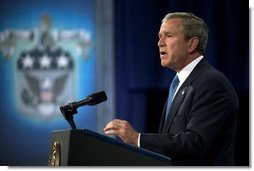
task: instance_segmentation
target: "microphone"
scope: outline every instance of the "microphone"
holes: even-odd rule
[[[95,93],[88,96],[84,99],[80,101],[76,102],[73,102],[69,104],[70,106],[71,104],[72,108],[77,108],[81,106],[87,105],[92,106],[96,105],[107,100],[107,97],[104,91],[100,91],[100,92]]]
[[[88,96],[84,99],[80,101],[76,102],[68,103],[67,105],[63,106],[60,107],[60,109],[62,113],[70,113],[74,114],[78,112],[75,110],[79,107],[87,105],[94,106],[92,105],[96,105],[107,100],[107,97],[105,91],[102,91],[95,93]]]
[[[72,129],[76,129],[76,127],[75,123],[73,119],[73,115],[78,113],[77,110],[77,108],[85,105],[89,105],[91,106],[96,105],[102,102],[107,100],[107,97],[105,92],[104,91],[100,91],[100,92],[95,93],[88,96],[84,99],[80,101],[76,102],[68,103],[67,105],[63,106],[60,107],[60,110],[65,119],[66,119],[72,128]]]
[[[100,91],[100,92],[95,93],[88,96],[84,99],[80,101],[76,102],[68,103],[67,105],[63,106],[60,107],[60,110],[63,115],[67,121],[73,119],[73,115],[77,113],[77,108],[85,105],[89,105],[91,106],[96,105],[102,102],[107,100],[107,97],[105,92],[104,91]]]

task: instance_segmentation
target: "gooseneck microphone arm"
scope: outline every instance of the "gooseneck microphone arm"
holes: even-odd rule
[[[72,129],[76,129],[76,127],[75,123],[73,119],[74,118],[73,115],[79,112],[77,112],[77,109],[75,109],[69,105],[70,103],[69,104],[65,106],[61,106],[60,109],[61,112],[64,117],[70,125]]]
[[[60,107],[60,110],[64,117],[68,122],[70,125],[72,129],[76,129],[76,127],[75,123],[73,119],[73,115],[78,113],[77,108],[85,105],[89,105],[91,106],[96,105],[102,102],[107,100],[107,97],[104,91],[101,91],[88,96],[84,99],[80,101],[76,102],[68,103],[67,105],[63,106]]]

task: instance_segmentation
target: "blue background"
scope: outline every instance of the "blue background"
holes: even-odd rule
[[[0,76],[1,80],[0,89],[0,112],[1,116],[0,125],[0,133],[1,137],[0,144],[0,165],[47,165],[47,161],[49,152],[51,132],[52,130],[69,129],[70,127],[66,120],[61,116],[57,119],[46,121],[30,118],[17,111],[15,91],[19,85],[15,82],[16,67],[16,59],[14,56],[7,59],[0,55]],[[91,43],[95,44],[96,37],[95,26],[95,2],[91,0],[75,0],[75,4],[73,1],[50,0],[42,1],[24,0],[20,1],[0,1],[0,31],[8,29],[32,31],[34,29],[39,29],[42,15],[46,14],[51,18],[52,24],[52,29],[63,30],[85,29],[91,33]],[[94,47],[86,60],[79,56],[75,56],[74,73],[74,90],[69,90],[75,93],[74,100],[79,101],[95,91],[96,83],[96,53]],[[77,127],[81,128],[85,128],[96,131],[97,125],[96,110],[91,107],[77,109],[79,114],[74,116]]]

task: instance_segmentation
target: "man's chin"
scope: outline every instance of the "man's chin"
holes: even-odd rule
[[[167,67],[168,62],[167,64],[165,61],[161,61],[161,66],[163,67]]]
[[[162,62],[161,61],[161,66],[167,68],[174,70],[173,68],[175,68],[173,66],[168,63]]]

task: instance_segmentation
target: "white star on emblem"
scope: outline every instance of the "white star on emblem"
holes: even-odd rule
[[[66,56],[62,55],[57,59],[57,64],[59,68],[63,68],[67,66],[69,62],[68,58]]]
[[[26,68],[31,68],[33,66],[34,60],[28,53],[23,60],[23,67]]]
[[[48,68],[49,67],[51,63],[51,59],[46,55],[43,55],[40,59],[40,64],[41,68]]]

